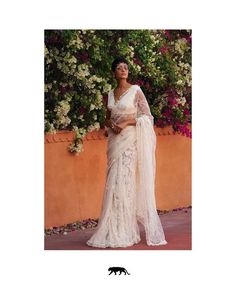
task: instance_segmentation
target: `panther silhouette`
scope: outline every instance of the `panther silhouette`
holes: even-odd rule
[[[111,267],[107,270],[110,271],[109,275],[114,272],[116,276],[116,272],[120,272],[119,275],[121,275],[122,271],[126,276],[126,274],[130,275],[130,273],[128,273],[128,271],[123,267]]]

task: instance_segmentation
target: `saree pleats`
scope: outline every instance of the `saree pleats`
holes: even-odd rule
[[[139,242],[141,239],[138,225],[136,217],[136,183],[137,161],[136,131],[134,126],[129,126],[123,130],[120,134],[116,135],[109,133],[108,146],[108,159],[106,181],[101,212],[97,228],[94,234],[87,242],[88,245],[96,247],[127,247]]]

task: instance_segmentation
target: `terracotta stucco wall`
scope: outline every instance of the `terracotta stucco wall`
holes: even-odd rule
[[[100,213],[104,189],[107,158],[106,157],[107,139],[103,134],[103,130],[90,132],[84,140],[84,151],[80,154],[76,156],[67,151],[68,146],[74,137],[74,133],[68,131],[45,135],[45,227],[56,226],[61,225],[75,221],[90,218],[98,218]],[[191,139],[181,135],[173,134],[171,127],[161,128],[154,128],[157,135],[156,162],[157,162],[156,183],[156,201],[158,209],[165,210],[191,205]]]

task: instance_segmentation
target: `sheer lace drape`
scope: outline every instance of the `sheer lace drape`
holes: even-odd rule
[[[112,119],[114,123],[119,124],[120,124],[131,119],[135,119],[136,117],[136,112],[132,112],[134,113],[127,114],[113,113],[111,117],[111,119]]]
[[[137,191],[136,198],[137,208],[136,206],[137,219],[144,225],[146,234],[146,240],[148,245],[163,245],[167,244],[164,234],[160,219],[156,211],[155,188],[156,164],[155,154],[156,144],[156,135],[151,122],[150,117],[146,113],[137,118],[136,130],[137,134],[137,144],[138,166]]]
[[[140,86],[136,92],[134,102],[137,108],[137,117],[139,117],[143,115],[146,115],[149,119],[151,122],[153,126],[154,124],[154,118],[151,113],[149,105],[145,96]]]

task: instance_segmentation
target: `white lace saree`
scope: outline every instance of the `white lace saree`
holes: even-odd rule
[[[132,85],[126,92],[122,94],[118,102],[115,102],[113,89],[108,93],[108,103],[107,107],[111,110],[111,119],[118,124],[128,119],[132,118],[136,118],[136,126],[129,125],[118,134],[113,133],[111,129],[107,127],[108,135],[107,162],[106,184],[104,190],[102,208],[97,227],[91,238],[85,243],[90,246],[103,248],[108,247],[127,247],[135,244],[141,241],[138,222],[142,223],[145,229],[147,246],[162,245],[167,244],[159,217],[156,210],[155,191],[155,184],[156,162],[155,156],[156,142],[156,135],[153,128],[153,116],[151,115],[149,106],[143,92],[138,85]]]

